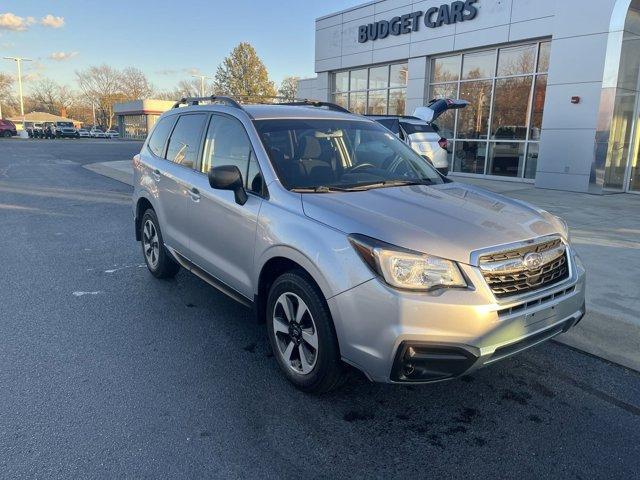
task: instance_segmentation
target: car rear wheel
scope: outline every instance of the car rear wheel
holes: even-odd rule
[[[161,279],[168,278],[173,278],[178,272],[180,268],[179,264],[169,255],[164,246],[162,235],[157,217],[154,210],[148,209],[144,214],[140,225],[141,231],[140,233],[142,249],[146,264],[150,272],[156,277]]]
[[[12,136],[12,134],[9,130],[3,132],[3,136],[6,138],[8,138]]]
[[[339,348],[330,313],[322,293],[303,271],[293,271],[284,274],[275,280],[270,290],[267,303],[267,325],[270,344],[279,366],[286,377],[298,388],[306,392],[317,393],[327,392],[339,386],[344,376],[344,367],[340,359]]]

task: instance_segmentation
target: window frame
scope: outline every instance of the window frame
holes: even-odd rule
[[[201,140],[200,151],[197,161],[193,168],[195,173],[208,177],[208,172],[202,172],[201,169],[204,159],[205,145],[211,123],[215,117],[219,117],[228,118],[238,123],[241,127],[246,135],[251,147],[251,153],[250,157],[253,156],[262,177],[262,189],[261,193],[255,192],[249,189],[244,185],[248,185],[248,178],[245,179],[245,175],[249,172],[240,172],[243,176],[243,187],[246,193],[267,200],[269,199],[269,194],[262,167],[260,165],[256,152],[256,148],[246,127],[241,120],[233,115],[223,112],[210,112],[203,133]],[[247,168],[249,165],[250,160],[247,161]]]

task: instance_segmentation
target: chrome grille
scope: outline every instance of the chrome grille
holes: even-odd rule
[[[486,282],[491,290],[497,298],[502,298],[538,290],[557,283],[568,278],[569,274],[568,259],[565,245],[559,237],[549,240],[520,247],[513,249],[485,254],[479,257],[479,265]],[[533,253],[537,261],[533,267],[527,261]]]

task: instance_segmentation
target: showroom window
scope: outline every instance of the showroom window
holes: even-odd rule
[[[408,63],[385,65],[333,73],[332,90],[333,101],[355,113],[360,114],[385,115],[403,115],[405,112]]]
[[[450,140],[450,169],[455,172],[534,179],[536,172],[550,52],[550,42],[546,41],[434,58],[431,62],[430,98],[463,98],[471,103],[464,109],[445,113],[436,122],[441,135]]]

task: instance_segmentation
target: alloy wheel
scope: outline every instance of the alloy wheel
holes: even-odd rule
[[[151,268],[155,270],[158,266],[160,249],[158,235],[156,227],[152,221],[149,219],[145,221],[142,235],[144,254],[147,261]]]
[[[308,306],[299,296],[291,292],[284,292],[277,300],[274,307],[272,323],[278,351],[281,359],[297,374],[307,375],[312,371],[316,363],[318,354],[318,336],[316,326]]]

